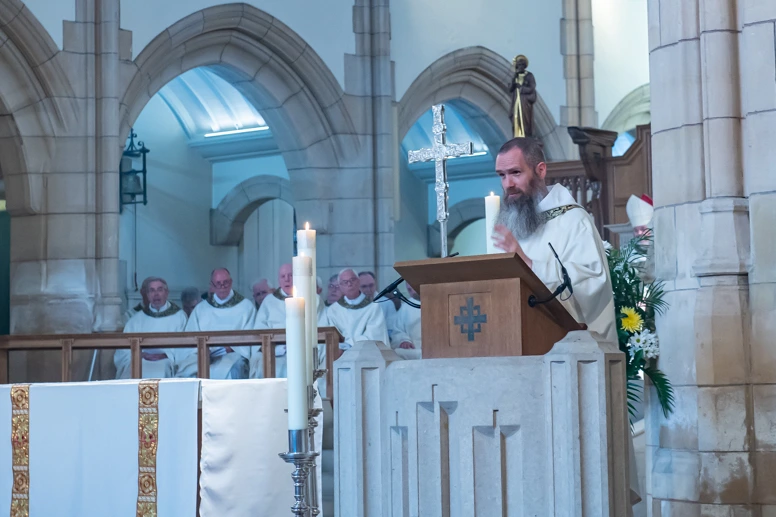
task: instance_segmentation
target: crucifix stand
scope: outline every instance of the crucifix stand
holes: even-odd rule
[[[473,146],[471,142],[459,144],[446,144],[446,126],[444,122],[444,105],[436,105],[432,107],[433,117],[433,130],[434,140],[432,148],[426,148],[416,151],[409,151],[408,156],[409,163],[435,161],[435,187],[437,206],[437,219],[440,224],[441,254],[443,258],[448,256],[447,236],[448,204],[448,195],[449,185],[447,179],[446,163],[448,159],[472,154]]]
[[[557,299],[543,305],[529,308],[528,299],[531,294],[542,300],[549,297],[549,290],[518,255],[510,253],[422,260],[396,263],[393,268],[420,293],[423,301],[421,325],[423,358],[447,358],[534,355],[544,355],[571,330],[585,330],[585,326],[576,322]]]

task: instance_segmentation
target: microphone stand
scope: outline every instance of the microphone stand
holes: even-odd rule
[[[420,305],[407,299],[401,292],[397,290],[398,286],[405,281],[401,276],[397,279],[379,293],[373,300],[373,302],[377,302],[381,298],[390,293],[399,298],[402,302],[406,303],[412,307],[420,309]],[[460,254],[457,252],[448,256],[447,258],[451,258]]]
[[[538,305],[547,303],[556,298],[567,289],[568,289],[570,297],[573,293],[573,289],[570,278],[566,269],[562,262],[559,258],[551,243],[548,244],[560,266],[563,279],[563,283],[545,300],[539,300],[533,295],[529,295],[528,302],[529,307],[533,308]]]

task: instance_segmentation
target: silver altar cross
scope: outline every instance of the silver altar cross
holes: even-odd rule
[[[446,144],[446,126],[444,122],[444,105],[439,104],[432,107],[433,115],[433,130],[434,140],[432,148],[426,148],[416,151],[409,151],[408,156],[409,163],[435,161],[435,188],[437,204],[437,219],[440,224],[441,254],[443,258],[448,256],[447,235],[448,205],[448,195],[449,185],[447,179],[446,163],[447,159],[472,154],[473,150],[472,142],[460,144]]]

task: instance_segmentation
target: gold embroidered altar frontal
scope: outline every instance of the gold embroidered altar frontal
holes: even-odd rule
[[[149,380],[138,383],[138,482],[137,517],[157,517],[157,479],[156,474],[159,414],[158,408],[159,390],[159,380]]]
[[[10,517],[29,517],[29,402],[29,385],[15,385],[11,387],[12,421],[12,432],[11,436],[12,446],[12,463],[13,477],[12,496],[10,512]]]

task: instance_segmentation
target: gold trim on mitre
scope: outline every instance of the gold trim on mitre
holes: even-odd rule
[[[10,517],[29,517],[29,402],[29,385],[13,385],[10,392],[12,407],[12,432],[11,436],[12,448],[12,465],[13,479]]]
[[[525,61],[526,65],[526,69],[529,65],[529,61],[528,58],[524,55],[523,54],[519,54],[513,58],[512,63],[513,67],[516,65],[518,60],[522,58]]]
[[[158,411],[159,389],[159,380],[143,380],[138,385],[138,480],[137,517],[157,517],[157,483],[156,470],[158,439],[158,427],[159,415]]]

